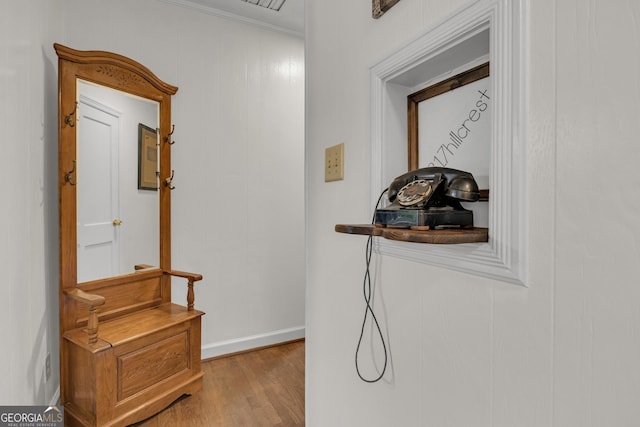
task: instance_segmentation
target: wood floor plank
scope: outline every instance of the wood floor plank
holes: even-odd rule
[[[204,375],[202,391],[191,396],[183,397],[161,413],[136,425],[136,427],[180,427],[184,426],[231,427],[241,426],[256,427],[304,427],[304,340],[303,340],[202,362]]]

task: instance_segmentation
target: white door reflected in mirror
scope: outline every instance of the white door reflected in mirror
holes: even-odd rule
[[[139,124],[155,130],[159,123],[159,104],[155,102],[112,89],[78,80],[79,108],[77,130],[77,271],[79,283],[133,272],[135,265],[144,264],[157,266],[159,262],[159,198],[157,188],[139,188],[138,184],[140,161]]]
[[[79,201],[77,208],[78,281],[82,282],[98,278],[108,277],[119,274],[120,245],[118,228],[114,227],[112,219],[119,216],[118,156],[119,118],[114,111],[110,112],[93,104],[89,99],[81,97],[79,106],[80,118],[78,133],[80,143],[77,148],[78,170],[77,196]]]

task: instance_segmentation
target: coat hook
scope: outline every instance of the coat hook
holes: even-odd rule
[[[172,125],[172,129],[170,133],[164,138],[165,142],[169,143],[169,145],[171,145],[175,144],[175,140],[174,142],[171,138],[172,133],[173,134],[175,129],[175,125],[173,123]]]
[[[76,163],[75,159],[72,162],[73,166],[71,170],[65,173],[64,178],[65,182],[67,182],[74,187],[77,183],[73,175],[75,175]]]
[[[172,183],[174,176],[174,170],[172,170],[171,173],[170,177],[169,177],[164,180],[165,186],[169,188],[170,190],[174,190],[175,188],[176,187],[172,185]]]
[[[71,127],[75,127],[75,121],[74,116],[75,116],[78,105],[78,102],[75,102],[74,108],[72,112],[69,115],[65,116],[65,123]]]

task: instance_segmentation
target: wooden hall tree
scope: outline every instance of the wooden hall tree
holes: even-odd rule
[[[59,141],[60,283],[60,336],[61,403],[65,408],[65,424],[69,426],[125,426],[142,420],[158,412],[183,395],[197,392],[202,387],[201,354],[201,317],[204,313],[194,309],[194,282],[201,280],[202,275],[172,270],[171,265],[170,218],[173,171],[171,167],[171,97],[178,89],[160,80],[149,70],[135,61],[117,54],[99,51],[78,51],[55,43],[54,47],[59,58]],[[158,249],[157,262],[151,265],[146,260],[110,275],[96,277],[78,284],[78,206],[82,202],[77,189],[90,181],[78,154],[80,150],[91,151],[85,140],[79,140],[77,128],[86,125],[78,117],[85,98],[79,93],[80,82],[91,86],[109,88],[115,92],[157,104],[157,121],[155,125],[157,136],[156,152],[151,146],[141,155],[157,168],[157,188],[136,191],[157,191],[157,212],[150,213],[158,223],[158,233],[144,238]],[[171,277],[187,279],[187,308],[171,302]],[[127,222],[127,218],[115,218],[107,224],[103,224],[100,233],[117,235],[122,227],[141,228]],[[130,146],[120,150],[135,152]]]

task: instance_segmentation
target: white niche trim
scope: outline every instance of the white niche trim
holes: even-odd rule
[[[448,245],[437,245],[394,241],[381,238],[377,239],[375,249],[378,253],[516,284],[527,286],[526,153],[525,146],[527,89],[525,76],[528,47],[526,17],[527,0],[478,0],[468,4],[406,46],[370,68],[371,96],[371,193],[372,206],[394,177],[407,171],[407,95],[419,88],[453,75],[483,61],[489,60],[491,85],[494,99],[491,128],[491,156],[489,216],[489,242]]]

